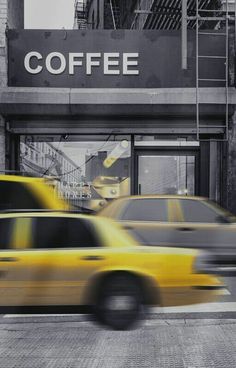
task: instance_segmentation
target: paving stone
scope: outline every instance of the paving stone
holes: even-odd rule
[[[0,368],[140,368],[223,368],[236,368],[236,319],[206,319],[170,320],[166,319],[160,320],[150,320],[143,324],[139,329],[123,332],[104,329],[90,322],[72,320],[58,317],[58,319],[47,317],[42,323],[42,318],[37,321],[29,318],[23,324],[21,318],[1,320],[0,327]]]

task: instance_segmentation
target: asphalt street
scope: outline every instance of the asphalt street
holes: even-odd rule
[[[221,298],[218,302],[204,305],[189,306],[172,309],[155,309],[150,312],[144,322],[134,330],[121,332],[103,328],[94,323],[88,315],[0,315],[0,368],[126,368],[133,367],[152,368],[156,367],[201,368],[236,368],[236,278],[228,278],[224,281],[228,286],[229,293]]]

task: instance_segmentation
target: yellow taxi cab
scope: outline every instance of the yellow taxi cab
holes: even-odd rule
[[[204,250],[211,252],[212,256],[212,265],[217,273],[224,275],[236,275],[236,217],[218,205],[206,198],[201,197],[174,195],[141,195],[139,196],[129,196],[117,199],[111,202],[98,213],[99,215],[111,218],[117,221],[133,235],[141,244],[151,246],[165,246],[189,248]]]
[[[44,209],[65,210],[69,209],[69,205],[65,201],[61,199],[57,196],[55,191],[49,181],[43,178],[28,177],[12,175],[0,175],[0,211],[3,210],[16,209],[14,210],[27,209],[32,209],[39,210]]]
[[[97,320],[115,329],[126,329],[139,319],[144,306],[171,306],[198,303],[214,300],[216,296],[224,286],[218,278],[205,272],[207,268],[207,262],[204,256],[195,250],[148,247],[141,246],[128,234],[116,224],[106,218],[63,212],[22,212],[0,214],[0,306],[5,308],[27,306],[31,308],[42,306],[92,306],[94,314]]]

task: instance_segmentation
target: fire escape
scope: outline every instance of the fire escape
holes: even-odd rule
[[[86,0],[76,0],[75,3],[75,14],[74,25],[74,29],[87,29],[87,25],[86,6]]]
[[[138,0],[137,7],[134,12],[134,16],[131,29],[182,30],[182,69],[187,69],[187,46],[188,30],[195,30],[196,36],[196,48],[195,52],[196,66],[196,126],[195,130],[197,140],[208,140],[211,132],[217,132],[217,137],[210,140],[228,140],[229,116],[229,40],[230,20],[235,22],[236,4],[235,0],[167,0],[164,2],[160,0]],[[222,104],[223,114],[222,120],[212,124],[206,123],[204,112],[204,102],[201,93],[204,87],[215,87],[220,88],[224,95],[224,103]],[[212,37],[222,41],[214,44],[223,44],[223,50],[217,51],[211,50],[209,45],[208,50],[203,50],[204,37]],[[221,63],[222,74],[213,77],[214,63]],[[207,60],[207,67],[204,68],[204,64]]]
[[[228,93],[229,84],[229,5],[228,0],[225,0],[220,9],[213,8],[209,9],[199,6],[198,1],[196,1],[196,21],[194,18],[196,30],[196,110],[197,140],[208,140],[206,132],[207,134],[206,128],[208,130],[216,128],[217,129],[222,130],[221,137],[213,140],[228,140],[229,120],[229,91]],[[223,87],[224,91],[224,117],[219,125],[205,125],[202,121],[202,107],[203,105],[201,97],[201,87],[204,87],[209,84],[212,85],[219,85]],[[224,51],[216,54],[209,52],[202,54],[201,48],[201,44],[204,37],[208,37],[210,36],[216,39],[223,38],[224,42]],[[214,68],[214,62],[222,62],[224,71],[223,75],[214,77],[206,75],[202,75],[202,71],[201,64],[203,60],[208,60],[208,65],[212,65],[211,68]],[[206,31],[206,27],[211,29]]]
[[[115,29],[119,29],[120,27],[120,11],[119,4],[117,0],[109,0],[109,3],[111,12],[113,27]]]
[[[196,138],[200,141],[227,141],[229,134],[229,66],[229,41],[230,21],[235,21],[235,2],[228,0],[222,0],[203,2],[199,0],[195,0],[195,8],[190,15],[187,8],[188,0],[182,0],[182,68],[187,70],[187,31],[189,23],[195,29],[196,39],[196,48],[195,52],[196,66]],[[221,104],[220,120],[207,123],[204,119],[205,112],[204,111],[205,106],[202,94],[205,87],[216,87],[222,94],[223,100]],[[221,72],[214,76],[214,69],[217,62],[221,68]],[[210,40],[216,45],[222,45],[222,48],[212,49]],[[207,50],[203,47],[205,37],[208,37],[208,45]],[[217,133],[214,135],[209,135],[213,131]]]

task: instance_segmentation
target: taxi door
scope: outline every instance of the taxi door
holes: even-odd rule
[[[21,259],[22,265],[25,265],[25,272],[22,271],[21,276],[24,289],[22,292],[22,305],[77,305],[81,304],[82,293],[89,277],[107,260],[103,254],[104,248],[102,248],[100,243],[90,221],[83,219],[69,216],[38,214],[32,217],[31,222],[30,246],[26,249],[22,250],[18,255]]]
[[[178,221],[174,224],[175,236],[175,240],[176,246],[191,248],[195,248],[199,249],[208,250],[217,248],[217,244],[222,246],[221,239],[221,232],[226,225],[222,225],[217,222],[218,213],[211,208],[205,205],[203,201],[199,200],[195,200],[190,198],[184,198],[182,199],[177,199],[173,200],[173,204],[176,208],[176,212],[178,217]]]
[[[11,225],[11,236],[9,249],[5,249],[0,252],[0,274],[1,278],[0,287],[0,294],[1,296],[0,305],[9,306],[39,306],[62,305],[77,305],[81,304],[87,282],[92,275],[101,267],[107,263],[107,257],[94,228],[87,221],[72,217],[52,216],[39,215],[14,218]]]
[[[176,210],[176,206],[174,206],[171,199],[163,198],[164,199],[144,198],[130,201],[124,212],[121,216],[120,223],[131,235],[135,237],[138,242],[144,245],[157,246],[175,246],[175,221],[177,217]]]
[[[28,248],[30,242],[31,220],[23,218],[6,217],[0,219],[0,241],[1,245],[0,256],[0,306],[11,306],[24,305],[24,301],[27,289],[28,273],[28,258],[26,255],[27,251],[24,250]]]

